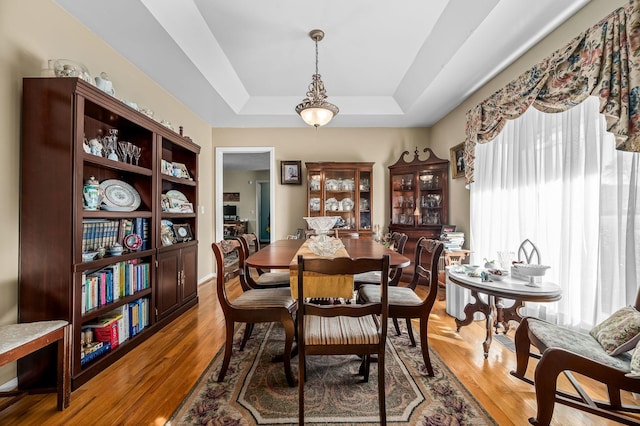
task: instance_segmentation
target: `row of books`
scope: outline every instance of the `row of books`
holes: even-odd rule
[[[92,309],[106,305],[126,296],[132,295],[150,286],[150,264],[146,263],[140,263],[138,259],[125,262],[118,262],[97,271],[89,273],[84,271],[81,278],[82,286],[82,291],[81,310],[82,314]]]
[[[464,232],[446,232],[441,234],[440,238],[442,242],[443,240],[445,250],[461,250],[464,243]]]
[[[149,325],[149,298],[140,298],[135,301],[122,306],[106,315],[99,318],[89,323],[84,324],[82,329],[81,364],[83,366],[107,352],[117,347],[127,340],[136,335]]]
[[[125,236],[132,234],[136,234],[140,236],[142,240],[142,245],[139,250],[149,249],[149,219],[145,218],[136,218],[134,219],[121,219],[117,220],[101,219],[84,219],[83,224],[82,251],[87,252],[95,251],[101,247],[108,248],[112,246],[117,242],[124,246],[123,240]]]

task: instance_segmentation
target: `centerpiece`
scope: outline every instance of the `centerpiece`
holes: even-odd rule
[[[315,255],[322,256],[330,256],[343,246],[341,241],[337,238],[331,237],[328,234],[340,218],[340,216],[318,216],[314,217],[303,217],[307,222],[309,227],[315,231],[316,235],[311,237],[308,246]]]

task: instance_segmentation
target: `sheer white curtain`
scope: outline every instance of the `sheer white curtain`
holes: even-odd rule
[[[495,140],[476,146],[475,182],[470,185],[471,211],[470,247],[473,252],[471,262],[478,264],[485,258],[497,259],[497,251],[516,251],[521,242],[527,237],[540,249],[543,264],[551,265],[544,279],[560,284],[563,292],[562,300],[553,303],[527,304],[527,313],[576,329],[587,330],[621,307],[634,303],[640,276],[640,203],[638,178],[639,154],[615,151],[613,135],[607,133],[603,116],[598,114],[598,100],[593,97],[564,113],[546,114],[531,108],[518,119],[510,121]]]

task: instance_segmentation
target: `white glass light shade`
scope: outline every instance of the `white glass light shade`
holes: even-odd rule
[[[309,107],[300,111],[300,115],[305,122],[310,125],[317,127],[325,125],[331,121],[334,115],[332,111],[328,109],[319,107]]]

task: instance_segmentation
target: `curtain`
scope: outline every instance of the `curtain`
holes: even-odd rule
[[[464,157],[465,161],[465,177],[468,184],[474,180],[475,157],[476,146],[494,139],[509,120],[517,118],[532,105],[539,110],[547,112],[560,112],[569,109],[585,100],[590,94],[599,98],[599,111],[605,115],[608,130],[616,137],[616,149],[640,153],[640,46],[640,0],[631,0],[627,7],[618,9],[604,19],[575,38],[565,47],[557,51],[468,112],[467,119]]]
[[[521,242],[528,237],[539,249],[542,263],[551,266],[544,278],[560,285],[562,289],[562,300],[553,303],[527,304],[527,313],[572,328],[586,331],[621,307],[634,303],[640,277],[640,210],[638,170],[640,160],[637,154],[616,150],[614,136],[606,131],[607,126],[604,118],[599,112],[599,99],[591,98],[566,112],[549,114],[530,109],[519,118],[508,122],[495,140],[476,147],[475,180],[470,186],[471,213],[470,242],[473,263],[482,264],[483,258],[497,259],[497,251],[517,251]]]

